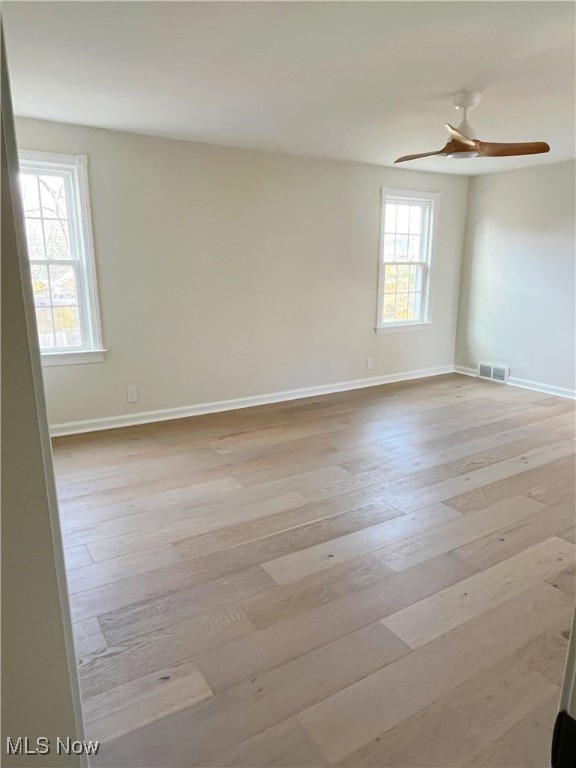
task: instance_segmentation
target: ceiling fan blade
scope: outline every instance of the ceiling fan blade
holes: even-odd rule
[[[453,138],[468,146],[473,147],[475,146],[475,141],[462,133],[457,129],[445,122],[445,127]]]
[[[550,146],[545,142],[506,143],[484,142],[478,141],[478,152],[479,156],[488,157],[503,157],[545,153],[550,151]]]
[[[395,164],[412,160],[431,156],[440,155],[444,154],[444,148],[437,151],[403,156],[395,160]]]

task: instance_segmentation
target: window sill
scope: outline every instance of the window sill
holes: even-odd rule
[[[397,333],[412,332],[428,330],[432,327],[433,323],[431,322],[419,322],[415,323],[401,323],[375,328],[375,332],[379,335],[382,334]]]
[[[53,353],[42,353],[41,356],[42,365],[46,367],[96,363],[103,362],[106,350],[88,350],[84,351],[57,352]]]

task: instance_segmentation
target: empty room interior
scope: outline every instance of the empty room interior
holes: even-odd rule
[[[567,690],[575,589],[575,3],[569,2],[3,2],[2,22],[11,96],[3,79],[2,339],[4,504],[2,534],[3,758],[7,766],[312,768],[399,767],[550,768],[553,731],[567,733],[576,711]]]

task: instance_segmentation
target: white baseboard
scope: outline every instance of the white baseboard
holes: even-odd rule
[[[536,391],[542,393],[570,399],[576,399],[576,391],[551,385],[510,377],[507,383],[513,386]]]
[[[55,437],[110,429],[227,411],[345,391],[364,388],[446,374],[454,372],[454,367],[452,365],[412,371],[402,373],[343,382],[275,393],[207,403],[176,408],[151,411],[51,425],[50,434]]]
[[[509,377],[506,384],[517,387],[531,390],[542,393],[570,399],[576,399],[576,391],[568,389],[513,377]],[[478,371],[474,369],[455,365],[454,372],[469,376],[478,377]]]
[[[454,372],[464,375],[475,377],[477,377],[478,373],[476,369],[468,368],[460,366],[454,365]]]

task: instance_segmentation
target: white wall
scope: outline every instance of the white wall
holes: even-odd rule
[[[478,177],[471,180],[459,316],[456,361],[459,366],[474,368],[480,360],[511,366],[511,378],[574,392],[575,386],[575,162],[560,163]]]
[[[20,148],[86,154],[88,158],[104,343],[108,351],[105,363],[44,369],[51,424],[193,405],[444,366],[453,365],[461,258],[468,182],[465,178],[235,149],[22,119],[16,123]],[[383,185],[441,192],[437,261],[432,274],[432,329],[378,336],[374,333],[380,215],[380,189]],[[140,403],[128,406],[125,389],[132,384],[140,387]],[[374,370],[366,371],[366,356],[375,356]]]
[[[78,766],[83,764],[79,756],[57,755],[56,738],[82,739],[83,732],[70,617],[66,594],[64,565],[38,347],[33,320],[34,313],[21,206],[18,200],[17,159],[8,80],[2,39],[1,88],[1,319],[2,323],[1,398],[2,485],[1,489],[2,581],[2,738],[0,763],[4,766]],[[52,746],[50,753],[26,757],[8,754],[7,737],[16,744],[18,737],[29,738],[30,749],[35,749],[37,737],[48,737]]]

